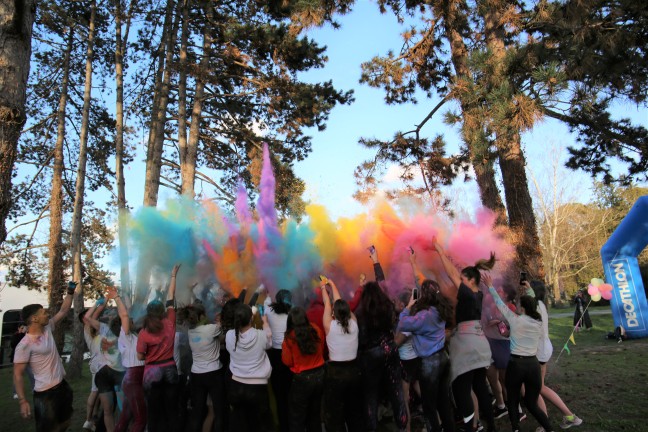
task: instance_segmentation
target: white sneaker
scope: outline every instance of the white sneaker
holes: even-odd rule
[[[15,399],[15,400],[19,399],[18,395],[16,394],[18,393],[14,393],[13,395],[13,399]]]
[[[84,429],[82,430],[87,430],[93,432],[95,431],[95,425],[90,421],[85,421],[82,428]]]
[[[568,419],[567,416],[563,416],[563,419],[560,425],[561,429],[567,429],[573,426],[577,426],[581,425],[583,421],[578,417],[575,415],[573,415],[573,419]]]

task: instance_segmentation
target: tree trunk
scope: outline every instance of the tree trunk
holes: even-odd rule
[[[493,160],[486,154],[488,149],[484,152],[477,151],[475,142],[471,139],[463,138],[469,152],[471,162],[475,171],[476,179],[480,194],[480,198],[483,205],[491,210],[497,215],[496,224],[504,226],[507,222],[506,213],[495,177],[495,172],[493,166]],[[468,50],[458,26],[463,18],[456,2],[446,1],[444,10],[442,10],[445,28],[445,34],[450,46],[452,63],[455,69],[456,80],[472,81],[472,74],[468,65]],[[459,101],[463,114],[468,116],[476,108],[474,104],[459,97]],[[466,131],[464,135],[468,136],[473,135],[472,131]],[[464,122],[464,128],[471,127]]]
[[[198,145],[199,141],[201,117],[206,77],[208,73],[209,60],[211,55],[211,47],[213,42],[211,24],[213,17],[213,11],[211,2],[207,1],[203,4],[205,11],[206,19],[204,27],[203,40],[203,53],[199,69],[196,80],[196,86],[193,105],[189,137],[184,161],[181,165],[182,183],[182,194],[193,199],[195,195],[194,188]]]
[[[171,76],[171,66],[177,30],[177,26],[178,19],[173,21],[174,0],[168,0],[167,5],[167,9],[163,32],[165,36],[165,61],[159,65],[163,70],[163,76],[159,93],[158,104],[152,117],[151,129],[149,136],[149,145],[147,159],[145,183],[144,205],[153,207],[157,206],[159,188],[160,184],[161,165],[164,141],[164,128],[166,124],[167,108],[169,96]]]
[[[64,268],[63,261],[64,249],[62,241],[63,191],[63,182],[62,178],[64,166],[63,144],[65,139],[66,105],[67,107],[70,61],[74,38],[74,27],[70,25],[63,69],[63,73],[61,85],[61,91],[57,116],[57,139],[55,145],[53,159],[53,166],[52,185],[50,203],[50,234],[48,247],[49,255],[48,274],[49,278],[48,291],[48,299],[50,310],[59,310],[62,302],[62,293],[64,285]],[[58,348],[63,349],[63,332],[57,332],[56,336]]]
[[[525,160],[521,149],[519,133],[515,133],[507,143],[499,143],[499,160],[502,173],[506,205],[509,219],[509,225],[516,238],[516,257],[519,268],[527,271],[533,279],[544,280],[544,271],[532,200],[529,191],[525,167]]]
[[[12,1],[3,0],[0,17],[0,246],[5,241],[7,233],[6,228],[6,220],[12,204],[12,178],[20,134],[26,121],[25,105],[26,101],[26,89],[30,65],[32,30],[35,13],[35,4],[34,0]]]
[[[123,97],[124,85],[123,72],[125,52],[125,44],[122,38],[122,9],[121,0],[115,0],[115,9],[116,44],[115,53],[116,91],[116,135],[115,139],[116,153],[115,157],[116,167],[117,200],[118,208],[118,223],[119,239],[120,261],[120,280],[122,287],[130,287],[128,239],[127,228],[128,209],[126,205],[125,186],[125,181],[123,168],[124,142],[124,116]]]
[[[179,157],[181,170],[182,184],[182,191],[184,194],[184,176],[182,168],[186,164],[187,144],[187,62],[188,36],[189,4],[190,0],[179,1],[179,7],[182,17],[181,40],[179,56],[178,104],[178,137]]]
[[[76,183],[74,208],[72,224],[71,245],[74,273],[74,280],[81,284],[80,295],[74,295],[74,309],[76,315],[83,309],[83,283],[82,260],[81,256],[82,246],[81,230],[82,226],[82,215],[84,203],[85,183],[87,156],[87,149],[92,83],[95,26],[96,10],[96,0],[91,2],[91,13],[88,34],[88,41],[86,57],[85,85],[79,148],[79,158]],[[73,333],[74,341],[79,342],[73,344],[73,348],[68,373],[72,377],[81,376],[83,357],[83,324],[78,320],[73,320]]]
[[[532,200],[529,190],[525,167],[525,162],[520,143],[520,131],[515,129],[510,125],[495,125],[500,168],[502,173],[506,205],[510,227],[516,241],[516,263],[520,269],[527,271],[533,279],[544,280],[544,270]],[[503,2],[496,5],[485,4],[477,6],[477,10],[483,13],[485,39],[490,50],[495,65],[493,74],[489,77],[492,88],[499,87],[501,80],[505,80],[504,71],[506,51],[504,21],[502,17],[508,4]]]

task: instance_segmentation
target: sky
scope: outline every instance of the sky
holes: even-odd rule
[[[355,168],[363,161],[374,156],[373,152],[362,147],[357,141],[362,137],[368,138],[391,139],[397,131],[409,130],[422,121],[439,99],[427,100],[424,95],[419,95],[419,104],[387,105],[384,101],[384,91],[360,83],[361,63],[391,50],[399,52],[402,42],[400,33],[404,28],[391,13],[381,15],[375,3],[368,0],[358,0],[351,14],[337,18],[342,27],[336,30],[329,26],[309,30],[308,36],[327,48],[328,61],[325,67],[303,73],[299,78],[309,82],[331,81],[338,90],[354,90],[355,102],[349,105],[337,106],[331,112],[326,130],[320,132],[314,129],[309,132],[312,137],[312,152],[305,161],[295,163],[295,173],[307,183],[305,199],[323,205],[334,219],[366,212],[366,208],[352,198],[356,188],[353,175]],[[529,167],[541,178],[547,171],[546,155],[551,146],[564,148],[575,143],[575,138],[563,124],[551,119],[546,119],[538,124],[532,131],[523,135],[523,146]],[[137,210],[142,204],[145,161],[139,156],[125,170],[128,203]],[[457,128],[442,123],[442,114],[453,107],[448,103],[423,128],[422,133],[429,138],[442,133],[448,145],[447,152],[452,154],[458,150],[460,140]],[[480,205],[476,183],[472,181],[467,183],[457,182],[451,187],[450,196],[461,197],[453,205],[465,216],[472,217]],[[630,117],[636,122],[648,127],[648,111],[629,103],[618,103],[615,113],[619,116]],[[584,172],[569,172],[570,180],[579,187],[579,198],[586,202],[591,196],[591,179]],[[160,188],[160,203],[175,196],[175,192],[165,188]],[[141,134],[141,141],[138,145],[138,154],[144,156],[145,134]],[[109,265],[118,273],[117,260],[113,253]],[[2,303],[14,296],[6,289],[2,296]],[[396,178],[394,169],[388,171],[388,179]]]

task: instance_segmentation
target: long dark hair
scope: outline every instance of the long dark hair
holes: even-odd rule
[[[540,313],[537,310],[537,303],[536,299],[532,297],[527,295],[520,296],[520,306],[524,308],[525,314],[534,319],[538,321],[542,320]]]
[[[238,303],[235,307],[233,313],[233,324],[235,332],[236,338],[234,349],[235,352],[239,340],[240,330],[250,324],[252,317],[252,311],[251,307],[243,303]]]
[[[144,321],[144,327],[149,333],[153,334],[157,334],[163,329],[163,325],[162,321],[166,316],[166,312],[163,304],[159,301],[156,300],[151,302],[147,305],[146,311],[146,315]]]
[[[292,307],[292,294],[289,290],[283,289],[278,291],[275,297],[275,302],[271,303],[270,306],[275,313],[280,314],[288,314],[288,313]]]
[[[321,340],[315,328],[310,324],[304,308],[300,307],[293,307],[288,314],[286,333],[286,337],[295,341],[296,341],[299,349],[302,354],[307,355],[315,354]]]
[[[333,314],[335,318],[341,325],[344,333],[348,334],[350,333],[349,326],[349,321],[351,317],[351,312],[349,304],[343,299],[339,299],[334,302],[333,309]]]
[[[543,282],[535,280],[531,282],[531,286],[535,294],[537,300],[546,303],[546,288]]]
[[[221,313],[221,325],[224,332],[226,333],[227,331],[235,328],[234,323],[234,312],[237,305],[243,303],[237,298],[231,298],[225,302],[222,308]]]
[[[370,281],[365,284],[362,293],[360,301],[361,312],[361,320],[364,325],[369,328],[383,330],[391,330],[393,326],[395,318],[394,306],[390,299],[382,290],[378,282]]]
[[[412,316],[421,311],[432,307],[436,308],[439,313],[441,319],[446,322],[446,327],[452,327],[454,323],[454,308],[448,299],[441,293],[439,284],[433,280],[427,279],[422,282],[419,292],[419,298],[412,308],[410,312]]]
[[[496,261],[495,253],[491,251],[489,260],[483,259],[477,261],[474,266],[470,266],[463,268],[461,272],[466,278],[470,279],[474,279],[477,286],[480,284],[481,278],[480,270],[492,270]]]
[[[192,329],[196,328],[206,316],[206,312],[204,307],[202,304],[194,303],[180,308],[177,312],[177,316],[181,323],[185,323],[188,324],[189,328]]]

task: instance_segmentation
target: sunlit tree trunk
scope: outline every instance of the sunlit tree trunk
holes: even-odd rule
[[[96,12],[96,0],[91,2],[91,13],[88,32],[88,42],[86,55],[85,82],[79,149],[79,158],[77,172],[73,218],[72,222],[71,245],[74,273],[74,280],[81,284],[80,294],[74,297],[74,310],[77,315],[83,308],[83,267],[81,255],[82,251],[82,240],[81,235],[82,217],[84,202],[88,136],[92,83],[93,62]],[[74,343],[68,373],[72,378],[81,374],[84,347],[82,343]],[[83,324],[76,318],[73,322],[73,333],[74,341],[83,341]]]
[[[179,58],[178,100],[178,142],[180,166],[182,167],[186,164],[187,144],[187,63],[188,35],[189,31],[188,27],[189,11],[189,6],[190,0],[183,0],[178,3],[180,12],[182,16],[181,35]],[[184,194],[184,176],[181,168],[182,182],[183,186],[182,191]]]
[[[50,233],[48,247],[49,251],[48,278],[48,300],[51,310],[58,310],[62,302],[64,287],[64,278],[63,261],[64,249],[62,241],[63,189],[63,179],[64,159],[63,150],[66,126],[66,110],[68,98],[68,90],[71,52],[73,47],[74,35],[74,27],[70,25],[64,61],[57,119],[57,139],[54,147],[52,185],[50,203]],[[61,349],[63,343],[62,332],[56,334]]]
[[[160,66],[163,70],[162,80],[160,84],[158,102],[152,117],[151,128],[149,138],[149,145],[147,156],[145,184],[144,205],[153,207],[157,206],[160,182],[161,168],[164,140],[164,128],[166,124],[167,110],[171,79],[173,54],[176,37],[177,29],[176,25],[179,20],[173,21],[174,0],[168,0],[167,5],[167,9],[163,32],[164,36],[165,54],[164,62],[160,62]]]
[[[35,12],[35,2],[31,0],[13,1],[3,0],[0,12],[0,245],[5,241],[7,233],[5,223],[11,206],[12,178],[17,151],[19,137],[26,120],[25,105],[26,101],[26,88],[30,65],[32,30]]]
[[[195,195],[194,186],[195,182],[196,164],[200,130],[200,125],[205,85],[205,77],[207,73],[211,51],[212,41],[212,32],[211,23],[213,19],[213,11],[211,2],[207,1],[203,3],[206,17],[203,36],[203,52],[199,71],[196,78],[196,86],[193,104],[188,142],[184,161],[181,165],[182,185],[182,193],[192,199]]]

